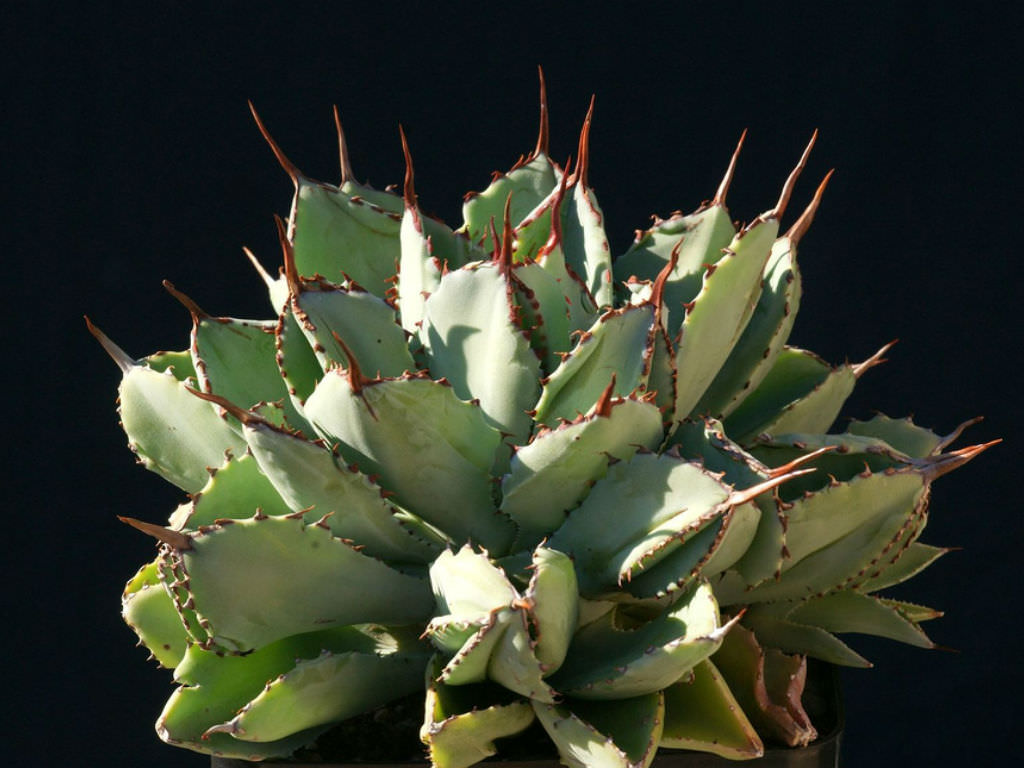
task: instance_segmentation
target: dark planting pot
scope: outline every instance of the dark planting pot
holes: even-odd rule
[[[746,764],[754,768],[836,768],[840,766],[840,745],[844,717],[838,672],[834,667],[809,660],[807,684],[803,699],[805,708],[821,736],[805,748],[767,747],[762,758],[754,761],[736,762],[705,753],[661,749],[652,764],[652,768],[736,768]],[[428,766],[428,762],[334,762],[266,762],[260,763],[226,758],[212,757],[212,768],[248,768],[255,766],[286,768],[413,768]],[[480,765],[492,765],[496,768],[558,768],[560,764],[557,759],[550,758],[538,760],[501,760],[500,755],[486,761]]]

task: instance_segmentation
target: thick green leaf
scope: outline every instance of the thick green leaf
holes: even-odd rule
[[[914,622],[909,620],[896,608],[874,597],[849,590],[845,590],[799,603],[787,616],[787,620],[804,625],[816,626],[833,633],[851,632],[875,635],[930,649],[935,646]]]
[[[713,205],[689,215],[676,214],[665,220],[660,220],[650,229],[639,234],[627,251],[616,260],[614,265],[615,273],[620,280],[632,276],[653,282],[671,261],[673,252],[677,254],[676,264],[669,273],[664,287],[662,317],[666,329],[674,335],[681,326],[684,316],[683,304],[691,302],[699,292],[707,265],[714,265],[721,259],[723,250],[730,244],[736,233],[727,210],[722,205]]]
[[[533,155],[526,161],[504,174],[497,174],[488,187],[483,192],[467,194],[462,207],[464,222],[463,229],[473,243],[480,243],[483,250],[490,251],[498,247],[490,239],[490,227],[493,221],[501,222],[506,202],[511,195],[510,220],[515,227],[553,192],[558,185],[561,174],[545,153],[541,152]]]
[[[665,724],[660,745],[664,747],[709,752],[731,760],[744,760],[763,756],[763,743],[715,666],[710,659],[705,659],[694,667],[691,678],[679,681],[665,689]]]
[[[664,724],[664,698],[660,691],[638,696],[608,701],[575,701],[556,706],[532,702],[537,716],[558,750],[563,763],[571,768],[647,768],[654,759]]]
[[[300,324],[290,309],[286,309],[279,318],[276,329],[277,349],[276,359],[280,373],[294,402],[301,404],[311,395],[323,374],[323,369],[303,332]]]
[[[780,616],[778,607],[774,605],[759,605],[751,608],[744,617],[743,623],[753,631],[762,645],[772,647],[788,653],[796,653],[814,657],[835,665],[868,668],[872,664],[824,628],[796,623]]]
[[[232,457],[211,474],[207,483],[198,494],[194,494],[191,504],[181,508],[171,517],[170,526],[178,530],[193,529],[212,524],[219,519],[246,519],[259,512],[269,515],[286,515],[303,507],[291,506],[284,501],[252,456],[244,454],[239,458]]]
[[[533,422],[527,412],[536,401],[539,391],[540,362],[515,320],[511,303],[513,286],[498,264],[490,262],[472,265],[445,275],[434,293],[426,300],[420,335],[429,368],[434,377],[448,379],[458,397],[464,400],[476,400],[491,426],[510,435],[516,444],[526,443]]]
[[[305,406],[306,413],[320,433],[338,444],[341,455],[368,474],[379,474],[381,486],[395,493],[395,500],[460,544],[470,540],[485,547],[495,556],[505,554],[515,534],[515,525],[506,515],[497,513],[493,496],[494,484],[491,472],[502,444],[500,433],[487,424],[479,407],[459,399],[448,385],[417,377],[367,382],[356,391],[345,373],[335,369],[327,374]]]
[[[270,743],[249,743],[222,732],[206,733],[209,729],[230,720],[274,679],[294,668],[298,659],[316,659],[324,650],[341,652],[355,650],[371,653],[379,646],[372,636],[374,631],[350,626],[288,637],[244,655],[237,655],[205,650],[196,645],[191,645],[175,671],[175,681],[181,685],[169,699],[157,723],[157,732],[165,742],[197,751],[254,760],[286,756],[313,740],[323,728],[309,729]]]
[[[314,522],[328,515],[326,523],[337,537],[349,539],[363,548],[365,554],[381,558],[393,564],[412,563],[426,564],[435,557],[446,541],[409,514],[389,503],[380,487],[363,474],[339,463],[332,452],[320,444],[256,421],[251,421],[244,426],[243,434],[266,480],[271,483],[292,511],[305,510],[304,520]]]
[[[140,641],[153,655],[160,665],[166,668],[174,668],[181,660],[184,655],[189,638],[170,595],[160,580],[158,563],[154,561],[141,568],[125,587],[122,597],[122,617],[138,636]]]
[[[443,273],[450,269],[456,269],[472,261],[480,261],[486,259],[484,252],[470,243],[465,235],[454,233],[442,223],[423,215],[415,205],[407,205],[402,220],[400,236],[401,244],[401,259],[397,285],[397,294],[402,328],[413,334],[417,333],[423,316],[425,300],[439,285]]]
[[[771,369],[776,358],[786,343],[794,324],[802,293],[801,279],[796,263],[796,246],[794,241],[785,236],[775,241],[764,270],[763,289],[750,320],[721,368],[694,410],[699,413],[708,413],[716,417],[729,415],[757,387]]]
[[[533,574],[524,596],[528,607],[528,614],[535,636],[534,652],[546,675],[555,672],[563,663],[572,637],[577,627],[579,599],[576,576],[571,559],[562,553],[545,547],[538,547],[534,553],[532,562]]]
[[[757,438],[749,447],[750,453],[769,467],[780,467],[827,447],[827,452],[803,461],[801,465],[818,471],[794,479],[780,488],[780,495],[784,502],[801,497],[807,492],[816,492],[836,482],[847,482],[866,472],[883,472],[890,469],[904,469],[913,465],[913,459],[892,448],[880,439],[847,434],[829,435],[822,434],[791,433]]]
[[[948,553],[949,549],[931,546],[918,542],[913,542],[906,548],[894,552],[880,564],[880,573],[860,583],[856,588],[863,593],[871,593],[903,582],[925,569],[940,557]]]
[[[276,321],[257,321],[222,318],[203,317],[197,319],[193,332],[193,357],[201,390],[218,395],[243,408],[250,408],[261,402],[279,402],[285,410],[288,422],[297,428],[309,428],[291,402],[286,382],[282,377],[276,361],[275,338]]]
[[[656,323],[654,308],[648,304],[607,311],[583,336],[570,354],[546,381],[536,408],[536,422],[553,427],[559,418],[572,420],[591,411],[615,375],[614,395],[627,396],[638,390],[643,391],[647,382],[653,350]]]
[[[895,419],[882,414],[878,414],[868,421],[851,420],[848,430],[851,434],[877,438],[884,441],[897,450],[915,458],[923,458],[936,454],[944,445],[943,439],[930,430],[915,425],[910,418]]]
[[[777,357],[772,367],[760,384],[725,421],[726,432],[740,443],[749,443],[762,433],[774,434],[797,433],[826,433],[855,386],[856,378],[852,365],[846,364],[834,369],[811,352],[787,346]]]
[[[717,649],[727,628],[720,627],[717,605],[707,584],[696,584],[673,605],[653,620],[634,628],[624,628],[619,625],[619,609],[608,613],[584,626],[576,633],[563,666],[549,681],[556,690],[575,697],[587,699],[615,699],[646,694],[661,690],[676,682],[687,672]]]
[[[686,312],[675,341],[677,374],[675,416],[677,420],[690,415],[732,351],[748,323],[761,294],[761,277],[779,227],[775,218],[759,219],[735,236],[723,256],[704,273],[703,285]]]
[[[630,399],[612,400],[608,414],[595,413],[554,429],[539,432],[529,444],[518,449],[512,459],[510,471],[502,480],[502,508],[520,527],[517,546],[530,547],[563,524],[568,512],[588,494],[593,483],[606,473],[609,457],[628,461],[639,447],[655,450],[662,437],[661,414],[653,404]]]
[[[296,192],[289,224],[289,234],[294,250],[295,263],[299,274],[305,277],[320,275],[334,283],[341,283],[345,275],[378,296],[384,296],[390,285],[389,281],[395,274],[400,255],[399,235],[401,199],[395,196],[377,197],[373,203],[351,188],[340,188],[299,177],[296,181]],[[386,201],[387,209],[379,204]]]
[[[581,594],[588,597],[597,597],[617,591],[618,585],[659,561],[721,516],[731,490],[699,466],[669,455],[638,454],[629,461],[613,463],[580,506],[572,512],[564,525],[552,535],[549,546],[570,555],[577,569]]]
[[[294,668],[275,678],[233,718],[222,726],[224,731],[246,741],[264,742],[284,738],[300,730],[336,723],[422,689],[424,669],[429,657],[429,649],[415,642],[413,633],[411,641],[368,652],[326,650],[313,659],[299,661]]]
[[[311,631],[332,624],[337,626],[366,622],[405,624],[425,620],[430,614],[433,603],[426,579],[404,574],[375,559],[362,555],[341,539],[335,538],[326,527],[306,524],[292,517],[255,518],[222,524],[192,535],[192,548],[178,553],[196,612],[207,622],[215,643],[230,649],[246,652],[293,634]]]
[[[437,607],[434,620],[428,625],[427,633],[440,648],[450,650],[461,640],[462,645],[443,671],[441,679],[451,685],[481,682],[490,679],[529,698],[553,701],[553,693],[543,681],[544,670],[534,650],[534,642],[530,635],[527,614],[533,609],[529,602],[522,599],[503,573],[484,556],[464,546],[458,553],[444,552],[433,564],[430,571]],[[560,653],[553,644],[550,651]]]
[[[428,678],[424,723],[421,729],[421,739],[427,744],[432,764],[438,768],[465,768],[497,753],[494,739],[512,736],[526,729],[534,720],[534,711],[527,701],[518,698],[511,700],[495,695],[496,686],[449,686],[435,680],[443,665],[436,659]]]
[[[348,351],[355,356],[358,366],[366,375],[376,377],[394,377],[415,369],[404,330],[398,324],[394,309],[384,301],[371,293],[353,288],[315,288],[308,283],[293,298],[292,308],[324,370],[335,365],[349,367]]]
[[[560,205],[562,234],[562,246],[568,267],[582,278],[597,307],[602,308],[611,307],[613,303],[612,263],[609,244],[603,225],[604,217],[593,190],[587,186],[585,180],[576,182],[568,191]]]
[[[711,574],[724,567],[736,569],[725,577],[746,586],[756,584],[776,574],[781,569],[784,544],[784,529],[774,498],[762,494],[736,510],[726,534],[728,540],[721,542],[711,560],[703,566],[704,573]],[[769,478],[768,470],[752,456],[726,437],[721,423],[710,419],[681,421],[668,441],[676,447],[684,457],[701,461],[707,470],[722,474],[722,481],[739,489],[751,487]],[[750,525],[757,525],[750,536]],[[781,487],[786,489],[793,479]],[[716,585],[716,595],[720,594]]]
[[[196,382],[196,373],[192,359],[191,351],[170,352],[162,351],[144,358],[143,363],[154,370],[161,372],[171,372],[178,381],[186,382],[190,379]]]
[[[194,493],[202,489],[209,478],[208,468],[221,466],[227,451],[239,456],[245,449],[245,444],[212,405],[196,396],[170,373],[161,373],[146,367],[134,365],[126,369],[119,390],[121,421],[129,439],[129,445],[146,468],[156,472],[186,492]]]

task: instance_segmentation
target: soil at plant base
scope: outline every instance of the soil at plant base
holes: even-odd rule
[[[295,762],[334,762],[357,763],[402,762],[423,762],[426,758],[425,748],[419,737],[423,716],[423,694],[416,694],[369,713],[348,719],[321,735],[311,747],[300,750],[291,760]],[[495,762],[534,759],[557,759],[557,753],[542,727],[535,721],[531,727],[517,737],[495,740],[499,755],[490,760]]]

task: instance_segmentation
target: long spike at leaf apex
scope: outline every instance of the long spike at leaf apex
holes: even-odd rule
[[[781,219],[788,205],[792,192],[793,188],[801,173],[804,169],[809,156],[818,136],[818,130],[815,129],[809,142],[803,152],[798,163],[787,178],[784,184],[778,201],[773,211],[766,216],[766,218],[774,218],[777,220]]]
[[[162,286],[189,311],[195,322],[197,323],[203,319],[211,317],[211,315],[200,308],[196,302],[187,295],[177,289],[170,281],[166,279],[162,281]]]
[[[127,374],[135,364],[135,361],[97,327],[93,324],[88,316],[83,316],[86,322],[88,330],[99,342],[104,349],[122,371],[123,373]]]
[[[532,155],[533,159],[542,154],[547,155],[549,151],[550,132],[549,127],[549,113],[545,79],[542,66],[538,64],[538,71],[540,94],[540,110],[538,139]]]
[[[192,550],[192,541],[190,537],[178,531],[129,517],[117,515],[120,521],[180,551]]]
[[[748,130],[744,129],[733,153],[725,174],[711,203],[712,206],[716,206],[725,207],[727,193],[732,181],[740,152],[744,143]]]
[[[333,105],[333,116],[336,129],[338,144],[340,172],[341,173],[340,186],[350,181],[355,183],[355,178],[351,163],[350,156],[337,105]]]
[[[582,189],[588,188],[589,154],[590,133],[596,96],[596,95],[592,95],[588,109],[584,120],[579,139],[576,168],[573,174],[573,183],[579,183]]]
[[[855,377],[859,378],[870,369],[876,366],[888,362],[884,355],[900,340],[894,339],[882,347],[870,357],[861,363],[851,365],[851,369]]]
[[[416,197],[414,185],[414,169],[410,151],[406,135],[403,126],[399,123],[399,130],[405,162],[405,172],[403,186],[403,197],[406,207],[416,209]]]
[[[817,210],[821,202],[825,190],[835,170],[831,169],[825,176],[817,189],[811,202],[786,233],[785,236],[794,244],[798,243],[806,233],[812,223]]]
[[[261,134],[270,147],[273,153],[281,166],[297,187],[304,177],[300,170],[293,164],[270,134],[254,106],[253,102],[249,99],[248,104],[253,117]]]
[[[945,454],[933,463],[929,464],[925,470],[925,474],[930,481],[942,476],[963,465],[990,448],[1002,442],[1001,438],[987,442],[967,447]]]

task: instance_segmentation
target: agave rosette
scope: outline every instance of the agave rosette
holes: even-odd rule
[[[126,585],[123,616],[179,685],[157,722],[162,739],[197,751],[256,760],[289,755],[340,721],[426,688],[421,738],[435,767],[462,768],[496,753],[495,742],[540,723],[567,766],[647,766],[659,747],[705,750],[738,760],[760,756],[765,738],[800,746],[816,737],[800,699],[807,655],[854,666],[867,663],[835,633],[870,633],[929,647],[920,624],[938,612],[875,594],[921,571],[947,550],[920,543],[932,480],[976,455],[985,445],[949,452],[950,441],[904,420],[879,417],[827,434],[857,381],[885,351],[858,365],[833,365],[787,343],[803,290],[795,257],[829,178],[785,233],[779,228],[806,151],[773,207],[738,229],[724,206],[736,154],[716,195],[692,214],[659,219],[614,260],[588,173],[590,108],[571,170],[550,158],[544,96],[537,148],[464,202],[464,224],[454,231],[418,208],[409,148],[402,196],[355,182],[341,132],[342,182],[337,187],[304,177],[265,134],[297,190],[287,222],[279,222],[284,265],[276,278],[261,268],[274,310],[265,321],[212,316],[172,287],[194,318],[190,349],[134,360],[93,328],[122,369],[120,416],[139,461],[189,494],[166,525],[129,521],[159,539],[159,555]]]

